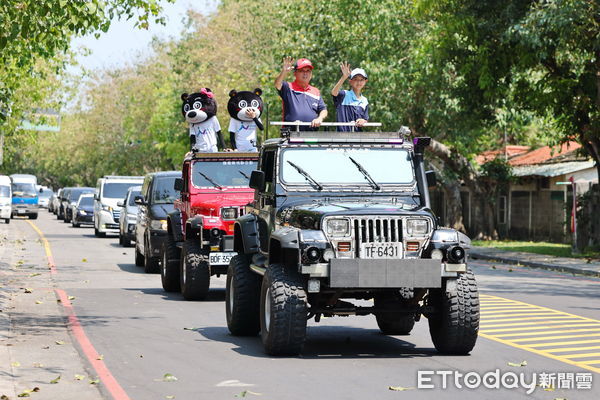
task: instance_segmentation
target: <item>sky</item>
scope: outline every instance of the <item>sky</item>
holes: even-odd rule
[[[147,31],[134,28],[134,20],[125,21],[113,20],[107,33],[101,33],[99,40],[92,35],[74,39],[71,47],[75,49],[84,46],[91,50],[91,54],[87,56],[78,55],[78,62],[86,69],[97,69],[123,66],[136,59],[138,54],[148,54],[150,50],[150,44],[154,36],[161,38],[178,38],[183,28],[182,22],[188,9],[207,14],[215,10],[218,2],[214,0],[177,0],[172,4],[164,0],[159,1],[163,8],[163,14],[166,18],[166,25],[152,23]]]

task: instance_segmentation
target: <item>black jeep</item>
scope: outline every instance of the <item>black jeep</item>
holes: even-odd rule
[[[266,352],[272,355],[294,355],[300,353],[306,336],[307,320],[313,317],[317,323],[322,316],[374,314],[382,333],[392,335],[407,335],[423,314],[428,319],[430,332],[435,348],[444,354],[468,354],[476,344],[479,322],[479,298],[474,276],[466,264],[466,250],[470,245],[470,239],[462,233],[440,226],[430,207],[428,187],[435,184],[435,174],[424,171],[423,152],[430,142],[429,138],[406,139],[402,133],[312,132],[291,132],[282,130],[282,138],[266,140],[261,150],[258,170],[252,172],[250,186],[255,189],[254,201],[246,207],[246,214],[236,221],[234,232],[234,250],[238,253],[229,264],[226,288],[226,311],[228,328],[233,335],[255,335],[260,331]]]

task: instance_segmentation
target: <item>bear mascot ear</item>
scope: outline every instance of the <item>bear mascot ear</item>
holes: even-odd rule
[[[258,95],[259,96],[263,95],[262,94],[262,90],[259,88],[255,88],[254,90],[254,94]]]
[[[181,100],[185,102],[189,96],[188,93],[183,93],[181,96]]]
[[[233,97],[237,95],[237,91],[234,89],[230,91],[229,94],[230,97]]]

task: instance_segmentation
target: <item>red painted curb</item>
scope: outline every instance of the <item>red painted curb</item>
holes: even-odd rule
[[[61,289],[54,289],[64,308],[69,321],[69,327],[86,357],[96,372],[99,378],[114,400],[131,400],[124,390],[110,372],[102,360],[98,360],[99,355],[87,337],[77,317],[65,291]]]

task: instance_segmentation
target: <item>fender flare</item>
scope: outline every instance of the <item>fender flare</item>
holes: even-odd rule
[[[269,264],[274,263],[279,263],[291,268],[297,268],[300,263],[300,228],[285,227],[273,232],[271,235],[269,242]]]
[[[201,239],[202,236],[203,220],[202,216],[196,216],[187,220],[185,230],[185,236],[186,240],[192,238],[196,238]]]
[[[254,254],[259,252],[260,248],[260,243],[258,233],[258,221],[256,216],[252,214],[247,214],[237,219],[234,226],[234,250],[241,254]]]
[[[168,213],[168,219],[167,217],[168,225],[168,234],[172,234],[174,241],[179,242],[183,241],[184,236],[183,235],[182,221],[181,214],[180,210],[176,209]]]

